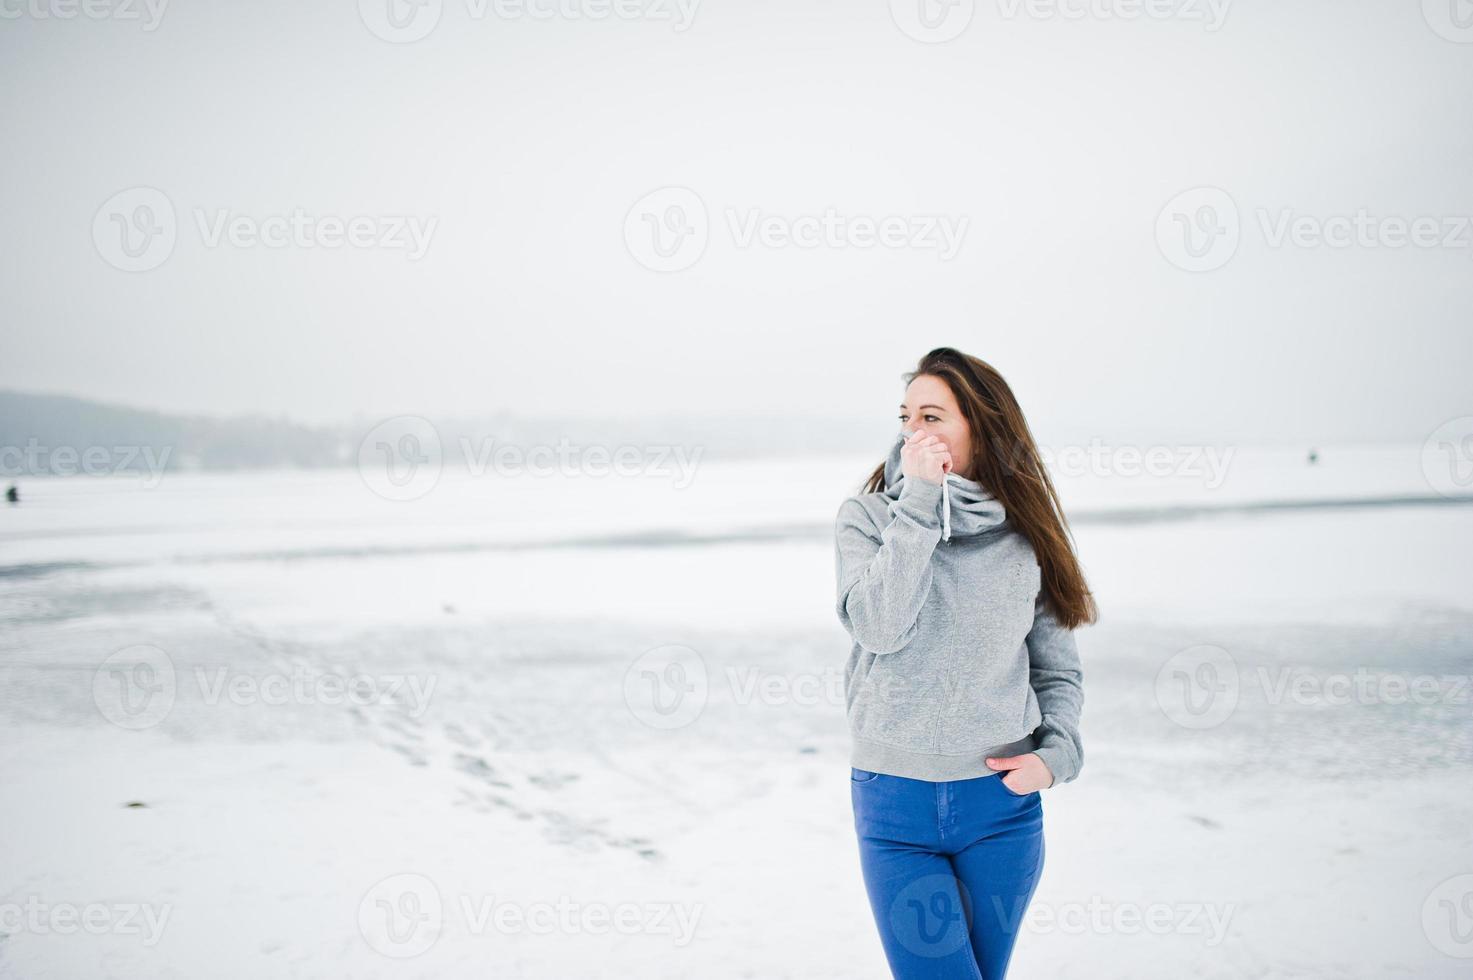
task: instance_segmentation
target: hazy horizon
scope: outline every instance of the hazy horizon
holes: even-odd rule
[[[0,387],[0,394],[71,398],[128,411],[155,413],[168,418],[204,420],[213,423],[254,420],[329,432],[365,429],[392,419],[423,418],[437,425],[462,425],[504,419],[517,423],[523,432],[534,417],[503,409],[440,414],[410,410],[381,416],[362,411],[319,419],[307,419],[280,412],[167,410],[154,405],[135,404],[120,400],[99,401],[84,394]],[[1364,446],[1401,446],[1424,442],[1427,433],[1334,439],[1298,439],[1286,434],[1250,439],[1236,438],[1221,432],[1206,436],[1164,426],[1151,432],[1107,432],[1085,426],[1054,423],[1046,430],[1029,421],[1041,446],[1074,447],[1095,443],[1120,446],[1218,445],[1286,449]],[[602,439],[628,425],[629,438],[636,439],[677,430],[689,433],[708,426],[713,436],[732,435],[732,426],[782,424],[771,412],[731,410],[717,413],[687,413],[677,423],[659,415],[639,415],[586,413],[535,416],[543,428],[565,426],[562,434],[575,439],[586,438],[595,428]],[[774,439],[775,455],[787,455],[802,448],[802,434],[817,431],[841,437],[838,445],[813,447],[814,453],[841,455],[882,450],[894,423],[884,413],[875,417],[812,415],[783,438]]]
[[[8,135],[0,213],[8,230],[0,283],[7,300],[0,387],[69,394],[174,413],[283,415],[307,424],[411,413],[697,417],[744,412],[796,425],[813,416],[884,420],[900,397],[902,375],[927,348],[951,344],[992,362],[1012,383],[1039,437],[1304,443],[1417,440],[1470,410],[1473,159],[1473,33],[1437,19],[1436,5],[1175,3],[1165,17],[1038,0],[956,4],[958,35],[939,44],[896,3],[637,4],[639,17],[525,16],[474,0],[427,3],[426,36],[409,41],[372,4],[162,4],[155,18],[37,16],[45,0],[8,18],[0,42],[0,121]],[[1422,245],[1405,244],[1408,224],[1434,222]],[[361,218],[364,245],[344,245],[345,228]]]

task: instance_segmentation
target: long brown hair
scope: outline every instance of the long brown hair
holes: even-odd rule
[[[915,370],[902,376],[907,384],[920,375],[935,376],[948,385],[969,424],[976,481],[1004,506],[1009,525],[1029,540],[1039,562],[1043,587],[1052,610],[1062,625],[1069,629],[1098,620],[1098,610],[1073,548],[1072,537],[1057,494],[1017,400],[1002,376],[988,363],[949,347],[939,347],[922,356]],[[862,492],[877,492],[886,489],[883,461],[866,481]]]

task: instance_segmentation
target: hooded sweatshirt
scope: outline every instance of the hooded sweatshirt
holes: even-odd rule
[[[902,436],[893,444],[885,464],[885,490],[844,499],[836,517],[837,614],[854,643],[845,668],[846,707],[851,737],[851,764],[854,768],[936,782],[994,774],[985,759],[1036,752],[1052,772],[1055,785],[1075,779],[1083,763],[1079,726],[1083,698],[1081,666],[1073,633],[1061,625],[1046,602],[1040,568],[1030,542],[1008,523],[1003,505],[976,482],[950,472],[942,483],[906,479],[900,471]]]

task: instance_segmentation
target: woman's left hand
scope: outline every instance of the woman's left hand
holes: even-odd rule
[[[1022,755],[1003,758],[990,758],[986,760],[989,766],[1003,774],[1004,785],[1015,794],[1024,795],[1053,786],[1054,776],[1044,761],[1035,752]]]

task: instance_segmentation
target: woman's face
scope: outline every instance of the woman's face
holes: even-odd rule
[[[952,458],[952,471],[965,478],[972,479],[971,456],[972,439],[969,425],[962,414],[948,385],[938,377],[930,375],[919,375],[913,379],[907,387],[900,409],[900,421],[904,429],[937,436],[946,447]]]

